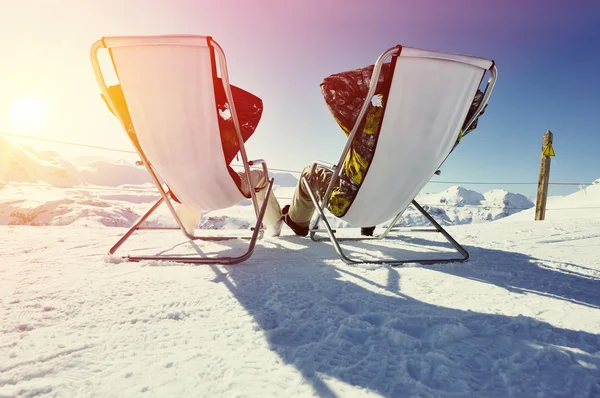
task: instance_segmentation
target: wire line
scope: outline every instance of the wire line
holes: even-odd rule
[[[88,190],[105,191],[128,192],[135,192],[150,193],[159,195],[158,190],[131,189],[127,188],[102,187],[92,186],[91,187],[85,186],[48,185],[43,184],[23,183],[18,183],[8,182],[6,186],[25,187],[35,187],[51,189],[67,189]],[[434,207],[469,208],[480,208],[485,210],[490,209],[521,210],[525,210],[535,208],[534,206],[524,208],[518,207],[509,207],[480,205],[455,205],[439,203],[419,203],[423,206]],[[600,206],[596,207],[589,207],[554,208],[546,208],[546,210],[568,210],[591,209],[599,209]],[[291,200],[291,197],[277,197],[278,199]]]
[[[12,134],[3,132],[0,132],[0,134],[7,136],[22,138],[41,141],[61,144],[68,145],[97,149],[111,151],[136,154],[137,152],[129,150],[125,150],[98,146],[69,142],[44,138],[40,137],[28,136],[16,134]]]
[[[1,135],[48,142],[67,145],[103,150],[124,153],[137,154],[136,151],[111,148],[99,146],[76,143],[58,140],[48,139],[40,137],[30,136],[0,132]],[[538,185],[538,182],[490,182],[472,181],[468,182],[460,181],[428,181],[428,183],[437,184],[477,185]],[[585,185],[593,185],[593,182],[549,182],[548,185],[578,186]],[[301,174],[302,171],[269,167],[269,170],[280,172],[285,172],[297,174]],[[240,164],[231,164],[232,167],[242,168],[244,166]]]

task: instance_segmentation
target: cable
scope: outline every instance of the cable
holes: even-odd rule
[[[148,190],[123,188],[101,187],[74,186],[56,185],[50,185],[27,183],[18,183],[8,182],[6,186],[25,187],[35,187],[53,189],[73,189],[88,190],[105,191],[128,192],[138,192],[159,194],[158,190]],[[434,204],[427,204],[421,203],[422,206],[435,207],[467,208],[497,209],[514,210],[526,210],[535,208],[535,206],[524,208],[516,208],[496,206],[480,205],[462,205],[440,204],[432,203]],[[600,209],[600,206],[596,207],[590,207],[553,208],[546,208],[546,210],[569,210],[592,209]],[[279,199],[290,200],[293,198],[287,197],[276,197]]]
[[[127,150],[117,149],[98,146],[82,144],[56,140],[49,139],[38,137],[29,136],[0,132],[0,134],[7,136],[22,138],[41,141],[61,144],[68,145],[97,149],[111,151],[119,152],[136,154],[138,152]]]
[[[271,171],[287,172],[297,174],[301,174],[302,172],[303,171],[291,170],[287,169],[283,169],[268,167],[268,170]],[[234,167],[243,168],[243,165],[235,164],[230,164],[230,166]]]
[[[538,185],[538,182],[465,182],[443,181],[430,181],[427,183],[448,184],[471,185]],[[594,183],[588,182],[549,182],[548,185],[570,185],[574,186],[585,185],[591,185]]]
[[[13,137],[29,139],[61,144],[95,149],[133,154],[137,154],[137,151],[126,150],[90,145],[76,143],[64,141],[48,139],[45,138],[0,132],[0,134]],[[538,182],[472,182],[450,181],[430,181],[427,183],[438,184],[472,185],[538,185]],[[585,185],[594,185],[590,182],[549,182],[548,185],[578,186]],[[297,174],[301,174],[302,171],[286,169],[274,168],[268,167],[272,171],[285,172]],[[242,168],[244,165],[236,164],[231,164],[232,167]]]
[[[27,183],[16,183],[10,182],[5,184],[8,186],[25,187],[35,187],[53,189],[55,188],[60,189],[75,189],[88,190],[107,191],[130,192],[135,192],[154,193],[159,194],[158,190],[129,189],[122,188],[102,187],[73,186],[57,185],[50,185]]]

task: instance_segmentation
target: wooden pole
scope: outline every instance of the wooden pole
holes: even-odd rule
[[[550,155],[548,148],[552,149],[553,135],[548,129],[543,136],[542,145],[542,152],[538,185],[536,205],[535,220],[544,220],[546,207],[550,170],[551,158],[554,154],[553,149]]]

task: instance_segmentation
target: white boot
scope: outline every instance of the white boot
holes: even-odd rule
[[[176,212],[183,225],[185,229],[188,234],[193,235],[196,227],[199,222],[201,218],[201,211],[191,207],[181,204],[179,204],[176,210]]]
[[[276,237],[280,236],[281,231],[283,223],[283,218],[280,218],[275,224],[267,226],[264,235],[266,237]]]

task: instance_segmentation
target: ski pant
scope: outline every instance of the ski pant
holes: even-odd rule
[[[269,183],[268,179],[263,170],[250,170],[250,183],[259,191],[255,193],[258,205],[260,209],[265,200],[267,190]],[[277,223],[281,217],[281,208],[272,190],[267,200],[268,200],[267,206],[263,220],[263,223],[267,226],[271,226]],[[244,171],[238,173],[241,179],[241,184],[240,189],[245,196],[250,196],[252,188],[248,186],[248,183]]]
[[[303,171],[292,198],[288,214],[293,221],[300,226],[309,226],[311,220],[316,209],[302,181],[303,177],[308,179],[311,172],[312,166],[306,166]],[[322,200],[326,192],[328,186],[331,180],[332,174],[330,170],[319,167],[317,167],[314,173],[309,180],[309,185],[319,200]]]

